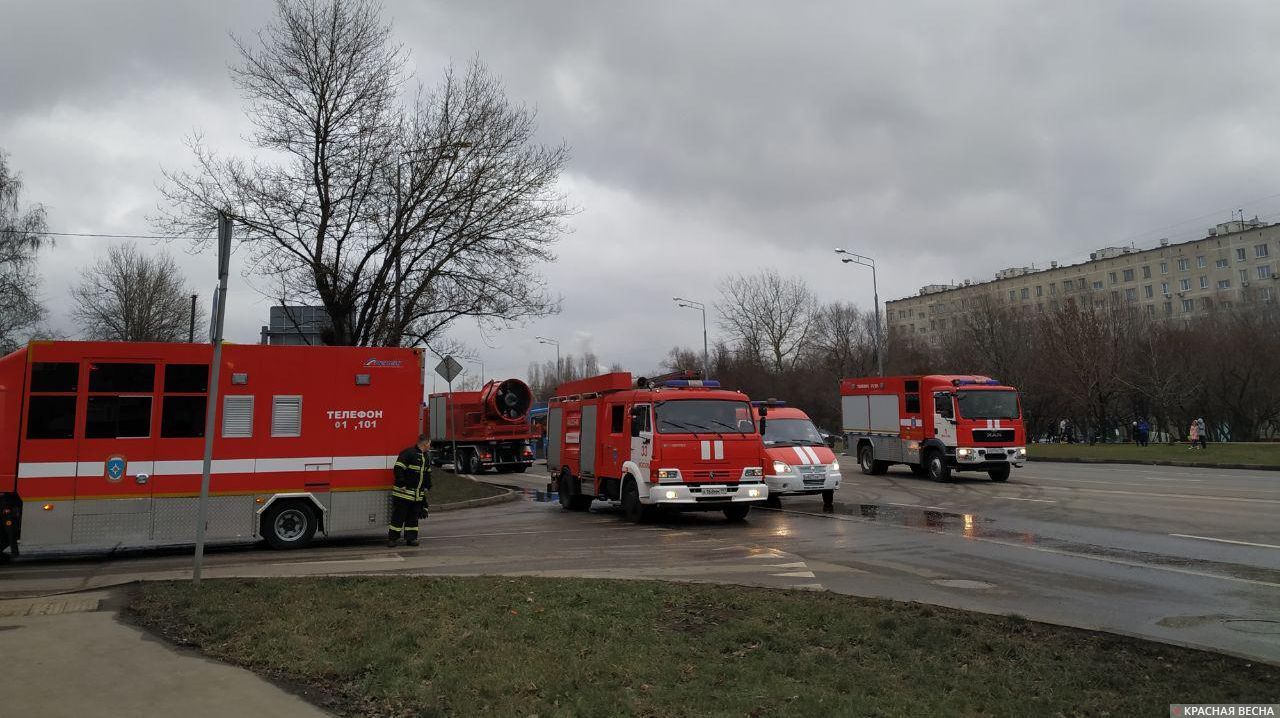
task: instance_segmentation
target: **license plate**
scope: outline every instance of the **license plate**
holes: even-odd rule
[[[701,491],[702,495],[725,495],[727,491],[726,487],[720,486],[712,486],[708,487],[703,487]]]

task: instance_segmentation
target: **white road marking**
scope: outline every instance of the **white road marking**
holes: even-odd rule
[[[273,563],[272,566],[307,566],[351,564],[401,562],[407,560],[402,556],[393,556],[391,557],[381,557],[361,559],[328,560],[318,561],[302,561]]]
[[[1235,540],[1173,533],[1175,534],[1168,534],[1173,537],[1177,537],[1224,543],[1257,547],[1280,549],[1280,545],[1276,545]]]
[[[1051,486],[1036,487],[1044,491],[1067,491],[1081,493],[1100,494],[1124,496],[1132,496],[1161,499],[1187,499],[1224,502],[1280,504],[1280,500],[1274,499],[1239,497],[1226,497],[1206,495],[1196,495],[1091,489]],[[917,487],[912,486],[912,490],[923,491],[941,491],[955,495],[951,489],[921,486]],[[975,490],[971,495],[986,498],[1008,498]],[[1267,493],[1280,493],[1280,491],[1263,491]],[[1258,490],[1248,490],[1252,492],[1258,492]]]
[[[775,564],[769,565],[769,567],[780,568],[803,568],[807,567],[805,562],[801,561],[802,562],[798,562],[783,564]]]
[[[784,554],[765,553],[760,554],[755,554],[747,556],[744,558],[754,559],[758,559],[763,558],[776,560],[777,559],[784,558]]]
[[[1049,503],[1057,503],[1056,500],[1029,498],[1015,497],[997,496],[992,496],[991,498],[1006,500],[1012,500],[1036,502]]]
[[[794,572],[780,573],[771,574],[769,575],[777,577],[800,578],[814,578],[816,577],[814,573],[810,571],[798,571]]]

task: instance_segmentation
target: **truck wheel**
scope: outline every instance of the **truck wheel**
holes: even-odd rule
[[[872,444],[866,444],[860,448],[858,454],[860,467],[863,473],[869,475],[881,475],[885,473],[888,467],[887,462],[874,460],[874,450]]]
[[[565,509],[572,511],[585,511],[589,510],[593,501],[592,497],[584,495],[578,490],[578,486],[566,469],[560,476],[558,488],[560,505]]]
[[[633,523],[643,523],[652,519],[653,513],[652,507],[646,506],[640,502],[637,485],[634,480],[628,479],[622,489],[621,501],[624,518]]]
[[[1003,482],[1007,481],[1011,473],[1011,468],[1008,466],[1004,466],[989,470],[988,473],[991,479],[996,482]]]
[[[478,452],[474,451],[468,453],[466,462],[467,474],[476,475],[481,473],[483,469]]]
[[[292,501],[275,502],[264,514],[260,529],[263,537],[272,548],[281,550],[301,548],[309,544],[315,534],[317,523],[314,512],[311,507],[304,503]]]
[[[567,470],[561,473],[557,480],[556,488],[559,498],[559,502],[563,509],[570,510],[572,497],[571,488],[571,479]]]
[[[732,504],[722,510],[727,520],[731,522],[741,522],[745,520],[750,511],[750,505],[745,503]]]
[[[939,482],[948,482],[951,478],[951,467],[947,465],[944,455],[939,451],[935,449],[929,451],[925,457],[925,463],[929,478]]]

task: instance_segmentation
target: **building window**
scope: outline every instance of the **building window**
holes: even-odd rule
[[[1258,279],[1266,279],[1271,277],[1271,267],[1268,265],[1263,265],[1256,268],[1256,272]]]
[[[1153,298],[1154,294],[1153,287],[1152,285],[1144,285],[1144,292],[1145,298]]]
[[[1190,279],[1184,278],[1179,280],[1180,291],[1189,291],[1191,287]]]
[[[1142,275],[1144,279],[1150,279],[1152,275],[1151,269],[1150,265],[1146,265],[1142,267]]]
[[[1167,316],[1171,316],[1173,313],[1173,307],[1172,302],[1164,302],[1164,314]]]
[[[1110,283],[1113,284],[1117,283],[1117,276],[1115,272],[1109,272],[1108,277]]]
[[[1024,287],[1020,291],[1020,297],[1023,301],[1029,299],[1029,288]]]
[[[1217,284],[1217,288],[1221,290],[1228,289],[1230,288],[1230,280],[1219,280]]]
[[[1131,302],[1136,301],[1137,297],[1137,292],[1135,288],[1129,288],[1125,290],[1125,296],[1126,300]]]
[[[1102,290],[1103,288],[1103,282],[1101,281],[1095,281],[1093,284],[1093,289],[1096,290]]]
[[[1147,304],[1146,307],[1146,312],[1147,316],[1151,317],[1155,315],[1155,306],[1152,304]]]
[[[1270,288],[1261,288],[1258,292],[1258,296],[1261,301],[1267,302],[1272,301],[1272,292]]]
[[[1115,304],[1119,304],[1120,296],[1118,291],[1113,290],[1111,293],[1112,303]]]
[[[1037,285],[1035,289],[1036,297],[1038,298],[1043,296],[1043,286]]]
[[[1219,258],[1221,259],[1216,260],[1215,265],[1216,268],[1224,268],[1228,267],[1229,263],[1228,259],[1224,258]]]
[[[1200,289],[1208,289],[1209,285],[1208,277],[1202,275],[1199,280]]]
[[[1056,283],[1051,283],[1049,286],[1049,292],[1050,296],[1057,296],[1057,287]]]
[[[1248,269],[1240,269],[1239,272],[1240,280],[1243,282],[1247,282],[1249,278]]]
[[[1015,301],[1017,297],[1016,290],[1009,290],[1009,301]]]
[[[1132,269],[1124,269],[1123,272],[1123,278],[1125,282],[1134,281],[1135,277],[1135,271]]]
[[[1164,296],[1169,294],[1169,287],[1168,282],[1162,282],[1160,286],[1161,286],[1161,292]]]
[[[1255,258],[1265,258],[1269,256],[1269,248],[1267,244],[1260,244],[1255,246]]]
[[[1194,309],[1194,301],[1191,299],[1183,299],[1182,302],[1182,309],[1183,313],[1191,313]]]
[[[1167,262],[1160,262],[1160,268],[1161,274],[1168,274],[1169,271]]]
[[[1236,248],[1236,260],[1241,262],[1246,261],[1246,248]]]
[[[1213,305],[1211,297],[1204,297],[1201,299],[1202,307],[1207,310],[1211,309]]]
[[[1074,284],[1073,280],[1067,280],[1063,281],[1064,292],[1069,292],[1074,290]]]
[[[1203,268],[1207,266],[1206,256],[1201,255],[1196,257],[1197,263],[1197,268]]]
[[[1181,258],[1177,260],[1177,262],[1179,271],[1187,271],[1189,268],[1189,260],[1185,258]]]

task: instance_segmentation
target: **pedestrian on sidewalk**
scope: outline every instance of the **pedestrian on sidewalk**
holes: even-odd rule
[[[1204,419],[1201,417],[1195,420],[1197,435],[1199,439],[1201,449],[1207,449],[1207,433]]]
[[[1188,434],[1189,442],[1188,450],[1192,450],[1198,448],[1199,437],[1198,430],[1198,424],[1194,419],[1189,426]]]
[[[1137,423],[1137,439],[1139,445],[1145,447],[1149,445],[1150,432],[1151,426],[1147,419],[1144,417]]]
[[[431,478],[429,457],[430,441],[426,435],[419,435],[416,443],[400,453],[394,465],[394,484],[391,492],[392,510],[388,529],[388,547],[395,547],[402,536],[409,547],[418,545],[419,519],[426,514],[426,491],[431,488]]]

